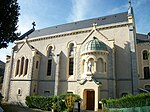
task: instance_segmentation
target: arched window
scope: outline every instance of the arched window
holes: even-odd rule
[[[16,77],[19,73],[20,60],[17,60],[16,68],[16,72],[15,75]]]
[[[144,67],[144,79],[149,79],[150,77],[149,67]]]
[[[52,66],[52,48],[54,47],[50,46],[48,52],[48,59],[47,72],[47,76],[51,76]]]
[[[104,65],[105,63],[104,68],[104,72],[108,71],[107,70],[107,65],[105,61]]]
[[[36,69],[38,69],[39,62],[37,60],[36,63]]]
[[[17,91],[17,95],[21,96],[22,94],[21,88],[18,88]]]
[[[86,67],[85,60],[83,60],[82,63],[82,75],[85,71],[85,67],[86,69],[85,65]]]
[[[144,50],[143,53],[143,60],[147,60],[148,58],[148,54],[147,50]]]
[[[72,42],[69,47],[69,75],[73,75],[73,71],[74,65],[73,67],[74,63],[74,44]]]
[[[28,67],[28,59],[26,59],[25,62],[25,68],[24,71],[25,69],[24,75],[27,75]]]
[[[24,63],[24,57],[22,57],[21,60],[21,64],[20,75],[24,74],[23,73]]]
[[[97,72],[106,72],[107,68],[107,66],[106,62],[103,62],[105,61],[101,58],[100,57],[97,61],[97,63],[96,68]]]
[[[96,67],[98,72],[104,72],[104,63],[102,58],[99,58],[97,62],[97,66]]]

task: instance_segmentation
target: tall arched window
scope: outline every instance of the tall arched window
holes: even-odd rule
[[[26,59],[25,62],[25,67],[24,71],[25,69],[24,76],[27,75],[28,67],[28,59]]]
[[[52,48],[54,47],[50,46],[48,52],[48,59],[47,72],[47,76],[51,76],[52,68]]]
[[[39,61],[36,61],[36,69],[38,69],[39,63]]]
[[[82,67],[81,65],[82,69],[82,75],[85,71],[85,67],[86,69],[85,64],[86,66],[85,61],[84,59],[82,62]]]
[[[24,57],[22,57],[21,60],[21,65],[20,74],[18,75],[22,75],[23,74],[24,62]]]
[[[72,42],[69,47],[69,75],[73,75],[73,71],[74,65],[73,67],[74,63],[74,44]]]
[[[17,60],[16,68],[16,72],[15,75],[16,77],[19,73],[20,60]]]
[[[150,79],[150,76],[149,67],[144,67],[144,79]]]
[[[96,67],[98,72],[104,72],[104,66],[103,59],[101,58],[99,58],[97,62],[97,66]]]
[[[144,50],[143,53],[143,60],[147,60],[148,58],[148,54],[147,50]]]

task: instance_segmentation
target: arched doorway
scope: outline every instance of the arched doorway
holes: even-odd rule
[[[94,110],[95,106],[95,91],[93,90],[85,90],[84,92],[86,105],[86,110]]]

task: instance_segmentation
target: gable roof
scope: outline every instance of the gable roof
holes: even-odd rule
[[[112,15],[100,17],[86,20],[79,21],[65,24],[54,26],[38,30],[36,30],[27,36],[30,38],[32,38],[48,35],[55,34],[63,32],[75,30],[80,29],[91,27],[92,27],[93,22],[94,23],[97,23],[97,26],[112,24],[117,23],[123,22],[127,22],[128,20],[127,15],[129,14],[126,12],[122,12],[124,13],[120,13]]]

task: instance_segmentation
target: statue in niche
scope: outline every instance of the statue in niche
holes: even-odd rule
[[[88,71],[92,72],[92,62],[91,59],[88,63]]]

